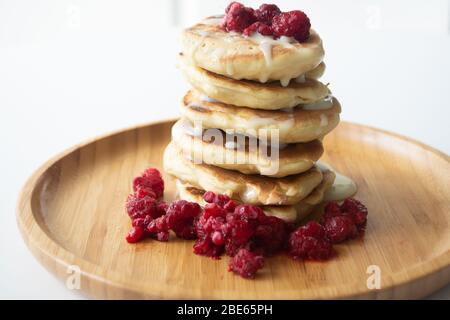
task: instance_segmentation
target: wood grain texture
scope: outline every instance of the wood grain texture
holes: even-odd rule
[[[167,244],[150,240],[134,245],[127,244],[124,238],[131,224],[124,210],[124,202],[131,189],[131,179],[148,167],[155,166],[162,169],[162,153],[170,138],[170,130],[173,120],[143,126],[111,134],[77,146],[48,161],[27,182],[20,197],[17,213],[19,227],[30,250],[45,267],[62,279],[66,279],[68,265],[78,265],[82,270],[81,290],[89,296],[99,298],[248,298],[265,299],[368,298],[421,298],[450,283],[450,168],[448,156],[412,140],[376,129],[344,122],[324,140],[326,153],[323,159],[356,181],[359,187],[357,197],[369,207],[369,219],[365,239],[353,241],[337,246],[338,258],[325,263],[294,261],[283,255],[266,260],[266,266],[254,281],[246,280],[227,272],[227,257],[218,261],[193,255],[192,242],[175,239]],[[381,270],[381,290],[368,290],[366,283],[368,275],[366,271],[369,265],[378,265]],[[165,175],[167,200],[172,200],[175,191],[173,179]]]

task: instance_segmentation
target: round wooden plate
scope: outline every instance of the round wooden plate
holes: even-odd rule
[[[70,266],[78,266],[81,271],[80,289],[89,296],[100,298],[183,298],[204,299],[208,298],[263,299],[370,298],[422,298],[450,282],[450,169],[448,156],[427,146],[381,130],[344,122],[325,139],[325,161],[355,180],[359,187],[357,197],[369,208],[369,218],[365,238],[336,246],[339,255],[328,263],[291,261],[285,254],[266,260],[266,265],[255,280],[246,280],[227,272],[228,257],[217,261],[192,254],[192,242],[172,239],[168,244],[150,240],[134,245],[128,244],[124,238],[130,227],[130,221],[124,210],[124,202],[131,189],[131,179],[148,167],[155,166],[162,169],[162,153],[170,138],[170,131],[173,121],[166,121],[130,129],[102,137],[75,147],[50,160],[31,177],[24,188],[19,202],[17,215],[19,226],[26,243],[37,259],[53,273],[64,279],[72,276]],[[165,174],[167,200],[174,198],[174,181]],[[379,289],[373,287],[379,274],[381,280]]]

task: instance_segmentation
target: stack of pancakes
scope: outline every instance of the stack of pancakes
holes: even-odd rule
[[[309,214],[316,205],[322,202],[325,193],[334,183],[335,173],[316,163],[323,154],[322,138],[337,126],[341,109],[339,102],[331,95],[327,86],[318,80],[324,72],[322,40],[312,29],[309,39],[302,43],[290,38],[282,37],[278,40],[257,34],[247,37],[234,32],[226,33],[220,26],[221,16],[209,18],[182,32],[182,51],[179,55],[179,66],[193,88],[184,97],[182,104],[182,117],[172,128],[172,141],[166,149],[164,156],[165,171],[177,178],[177,188],[181,199],[203,203],[202,196],[205,190],[228,195],[236,201],[261,206],[268,213],[289,221],[297,221]]]

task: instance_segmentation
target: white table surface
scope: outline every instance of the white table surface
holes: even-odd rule
[[[180,99],[188,86],[175,67],[175,58],[178,48],[177,37],[180,27],[206,15],[218,12],[225,1],[183,0],[160,1],[157,6],[153,1],[0,1],[0,135],[1,147],[0,212],[0,298],[83,299],[78,292],[68,290],[64,284],[45,271],[27,250],[19,234],[15,219],[15,206],[20,189],[31,173],[51,156],[81,141],[106,132],[133,125],[176,116]],[[449,1],[443,0],[426,2],[406,1],[340,1],[339,5],[324,0],[303,1],[302,8],[309,13],[314,26],[321,34],[325,44],[327,69],[324,80],[331,82],[331,88],[343,105],[342,119],[387,129],[416,139],[450,154],[450,52]],[[450,285],[430,298],[450,299]],[[283,8],[291,8],[299,2],[279,1]],[[261,1],[247,1],[251,4]]]

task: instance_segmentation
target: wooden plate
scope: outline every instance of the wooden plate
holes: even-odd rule
[[[337,246],[338,257],[326,263],[294,261],[283,255],[267,259],[266,266],[254,281],[246,280],[227,272],[227,257],[218,261],[193,255],[191,242],[174,239],[167,244],[150,240],[136,245],[128,245],[124,238],[131,225],[124,209],[124,202],[131,189],[131,179],[148,167],[155,166],[162,169],[162,153],[170,138],[170,131],[173,121],[146,125],[111,134],[77,146],[48,161],[29,180],[22,192],[18,207],[17,218],[24,239],[36,258],[53,273],[64,279],[71,275],[68,266],[75,265],[81,269],[81,290],[90,296],[100,298],[254,298],[258,299],[375,298],[422,298],[450,282],[450,174],[449,157],[429,147],[394,134],[355,124],[343,123],[325,139],[325,160],[343,173],[352,177],[360,187],[357,197],[369,207],[369,219],[365,238]],[[165,175],[167,196],[169,200],[174,197],[174,181]],[[380,270],[381,289],[368,288],[367,282],[374,284],[375,271]]]

